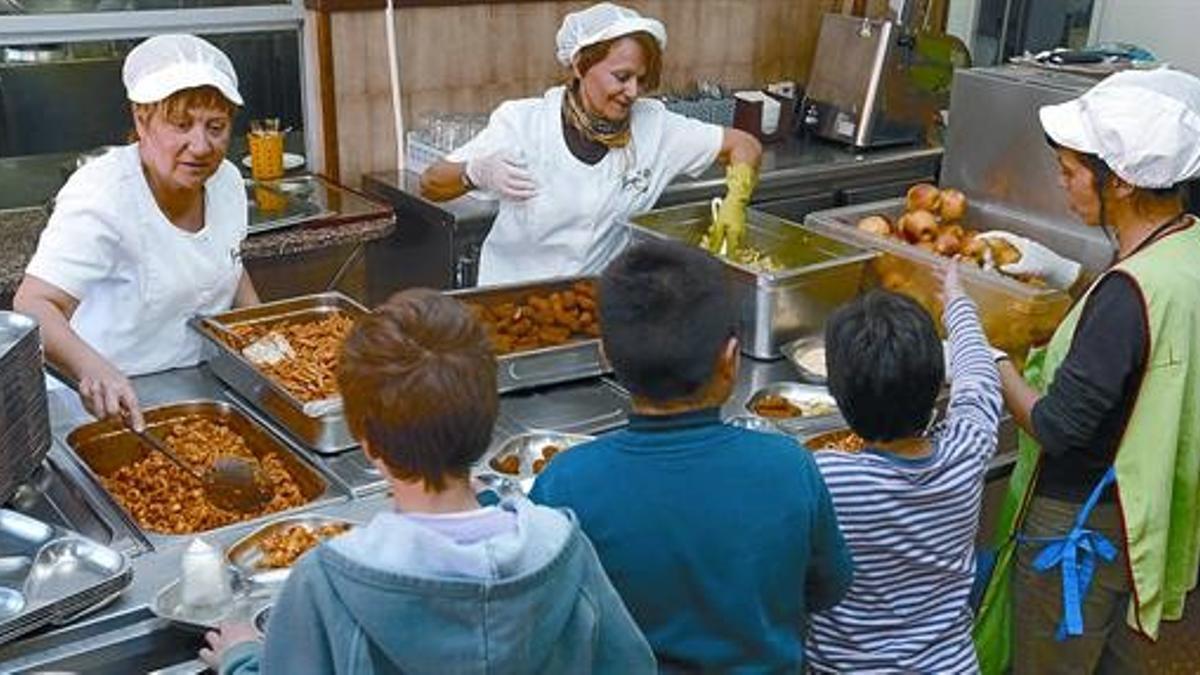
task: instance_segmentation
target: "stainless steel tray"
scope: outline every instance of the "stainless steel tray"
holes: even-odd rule
[[[543,451],[550,446],[557,448],[557,452],[565,452],[575,445],[593,440],[595,436],[538,430],[520,433],[510,437],[489,449],[476,465],[474,473],[479,474],[491,473],[517,483],[527,494],[543,467],[535,464],[540,461],[546,462]],[[502,469],[495,463],[511,456],[517,457],[517,471],[513,472]]]
[[[797,371],[801,380],[809,384],[824,386],[827,384],[827,373],[824,368],[819,372],[809,368],[804,363],[804,357],[815,350],[824,350],[825,345],[823,336],[810,336],[788,342],[780,347],[781,354],[788,360]]]
[[[189,324],[214,347],[214,353],[208,361],[210,369],[236,392],[306,446],[319,453],[336,453],[358,445],[349,432],[338,398],[320,402],[303,402],[265,375],[237,350],[229,346],[209,321],[228,327],[259,323],[272,323],[285,319],[319,318],[332,312],[342,312],[357,317],[367,313],[367,309],[352,299],[338,292],[327,292],[258,305],[206,317],[194,318]]]
[[[841,419],[836,402],[825,387],[821,386],[791,382],[776,382],[761,388],[752,394],[746,401],[745,408],[752,415],[768,421],[786,432],[795,434],[818,428],[828,428],[832,425],[841,424]],[[815,404],[831,406],[831,411],[824,414],[803,415],[787,418],[772,417],[761,415],[755,410],[755,406],[766,396],[781,396],[800,408]]]
[[[610,372],[611,368],[603,354],[599,338],[579,338],[562,345],[511,353],[497,356],[497,376],[499,393],[505,393],[598,376]],[[575,282],[592,280],[592,277],[565,277],[559,278],[454,291],[447,294],[464,302],[491,306],[507,302],[520,302],[532,294],[546,295],[554,292],[568,290]]]
[[[282,587],[282,582],[286,577],[273,578],[267,581],[243,576],[236,568],[230,567],[230,575],[233,597],[229,603],[201,608],[190,607],[182,602],[181,580],[177,579],[164,586],[156,595],[149,608],[154,614],[181,626],[201,631],[217,628],[224,621],[252,621],[257,614],[272,604]]]
[[[864,281],[865,265],[877,254],[819,234],[800,225],[755,209],[747,209],[747,243],[778,261],[783,268],[775,272],[758,271],[723,258],[740,312],[740,336],[742,349],[748,356],[767,359],[778,357],[780,345],[803,335],[817,333],[822,329],[828,315],[839,305],[857,295]],[[711,207],[704,203],[659,209],[631,218],[627,224],[634,242],[652,239],[671,239],[698,246],[711,221]]]
[[[147,427],[154,430],[182,418],[198,416],[214,418],[229,426],[243,438],[256,457],[274,455],[280,459],[288,472],[298,484],[306,503],[295,508],[305,508],[341,496],[319,469],[295,453],[261,426],[228,403],[212,401],[192,401],[145,409],[144,414]],[[78,427],[67,436],[66,441],[82,464],[81,470],[94,481],[105,498],[125,517],[127,523],[153,543],[161,544],[184,541],[199,533],[180,534],[162,533],[141,525],[121,505],[119,501],[104,489],[100,478],[140,459],[150,451],[140,439],[117,421],[98,421]],[[275,518],[288,511],[278,511],[228,524],[216,530],[239,526],[244,523]]]
[[[8,509],[0,509],[0,579],[0,644],[48,624],[62,624],[120,592],[133,578],[128,559],[120,553],[74,533]]]
[[[229,563],[237,568],[245,576],[258,578],[264,575],[273,578],[286,575],[291,568],[261,568],[257,566],[265,554],[262,545],[265,538],[291,527],[302,527],[312,532],[316,531],[321,527],[331,525],[343,525],[352,528],[359,524],[345,519],[314,514],[285,517],[269,522],[236,542],[226,550],[226,558]]]

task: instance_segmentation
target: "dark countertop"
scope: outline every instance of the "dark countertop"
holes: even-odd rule
[[[279,229],[256,231],[253,227],[243,245],[243,257],[249,260],[289,255],[347,244],[368,242],[389,236],[395,230],[395,214],[389,206],[318,176],[305,176],[283,181],[297,187],[316,208],[316,215]],[[41,207],[0,211],[0,297],[11,295],[20,283],[25,267],[35,250],[40,233],[45,226],[48,216]]]
[[[844,184],[863,181],[880,182],[912,171],[913,167],[927,168],[929,175],[934,175],[943,153],[942,147],[906,146],[855,151],[844,145],[810,139],[790,139],[779,143],[765,146],[760,169],[760,181],[753,198],[755,203],[840,188]],[[364,177],[364,189],[387,197],[395,203],[400,198],[410,207],[421,211],[436,209],[450,217],[441,219],[452,225],[491,221],[497,211],[497,202],[468,195],[447,202],[435,203],[420,196],[419,173],[387,171],[369,174]],[[724,168],[717,163],[698,177],[682,175],[667,187],[656,206],[661,207],[710,199],[724,194]]]

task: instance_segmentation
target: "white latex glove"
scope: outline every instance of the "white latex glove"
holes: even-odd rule
[[[1046,246],[1027,238],[1004,231],[990,231],[978,235],[978,237],[1004,240],[1021,252],[1021,260],[998,267],[1001,271],[1014,275],[1026,274],[1042,278],[1051,286],[1061,289],[1068,289],[1076,282],[1081,270],[1081,265],[1057,254]]]
[[[514,201],[524,201],[536,195],[537,185],[532,175],[526,168],[522,161],[505,157],[500,153],[470,159],[466,164],[465,171],[468,178],[474,185],[503,199]]]

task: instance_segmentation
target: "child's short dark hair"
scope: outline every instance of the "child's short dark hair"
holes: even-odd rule
[[[927,425],[945,374],[943,351],[932,318],[919,304],[906,296],[876,289],[837,309],[827,322],[825,336],[829,389],[853,431],[868,441],[888,441],[916,435]]]
[[[700,394],[712,379],[719,354],[736,331],[737,315],[728,292],[724,266],[705,251],[677,242],[651,241],[632,246],[611,262],[599,278],[599,310],[604,348],[619,381],[633,394],[657,402],[681,400]]]
[[[415,289],[400,292],[357,322],[342,347],[337,375],[348,425],[355,437],[369,444],[371,452],[385,463],[397,478],[404,480],[422,479],[430,490],[442,491],[447,477],[465,477],[490,444],[498,408],[495,359],[483,329],[462,304],[435,291]]]

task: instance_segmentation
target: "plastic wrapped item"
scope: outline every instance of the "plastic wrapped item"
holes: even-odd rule
[[[184,606],[198,610],[209,608],[220,608],[232,601],[232,588],[228,569],[220,550],[207,543],[203,538],[194,538],[183,554],[181,565],[181,601]]]

